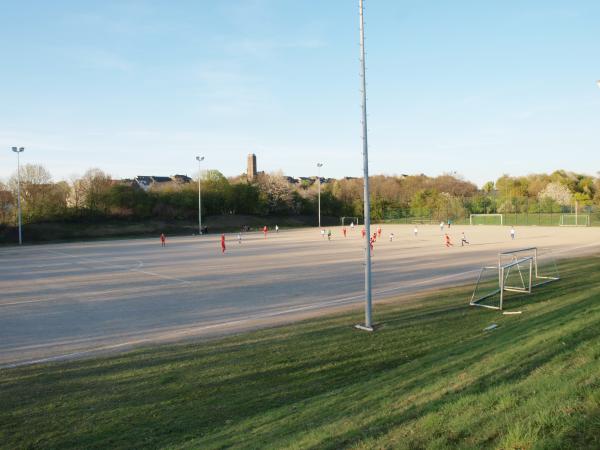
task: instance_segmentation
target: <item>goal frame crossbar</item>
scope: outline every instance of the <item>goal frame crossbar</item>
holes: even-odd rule
[[[548,276],[540,275],[539,271],[538,260],[538,247],[529,247],[498,253],[498,268],[502,265],[505,258],[510,256],[512,261],[519,257],[514,256],[518,253],[531,252],[533,259],[534,279],[536,280],[533,285],[533,288],[550,282],[559,280],[561,278],[558,276]],[[554,268],[556,273],[558,273],[555,262],[553,261]]]
[[[585,227],[590,226],[590,214],[568,213],[564,213],[560,215],[559,226],[570,227]],[[568,217],[572,217],[576,220],[574,224],[566,223],[564,219]],[[581,218],[585,218],[584,223],[579,223]]]
[[[473,225],[473,218],[476,217],[500,217],[500,225],[504,225],[503,221],[504,217],[504,214],[498,213],[492,213],[486,214],[480,213],[482,214],[470,214],[469,219],[470,226],[471,225]]]

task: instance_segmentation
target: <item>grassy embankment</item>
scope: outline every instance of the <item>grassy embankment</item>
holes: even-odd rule
[[[31,243],[77,241],[103,239],[159,236],[161,232],[170,236],[179,235],[192,235],[198,233],[198,221],[169,221],[153,220],[139,221],[117,220],[101,220],[96,222],[92,221],[76,222],[49,222],[29,224],[23,226],[24,243]],[[315,226],[315,218],[307,216],[294,216],[286,217],[264,216],[224,215],[203,217],[203,225],[208,227],[209,233],[236,232],[243,226],[259,229],[266,225],[270,227],[277,225],[284,228],[311,226]],[[17,227],[0,227],[0,244],[15,244],[18,240]],[[339,219],[327,217],[325,223],[336,224]]]
[[[562,280],[542,287],[533,296],[511,295],[508,306],[524,310],[521,316],[502,316],[499,312],[466,307],[469,288],[458,288],[376,307],[377,332],[370,334],[351,328],[361,317],[360,311],[232,337],[207,343],[164,346],[140,350],[118,356],[58,364],[4,370],[0,371],[0,442],[4,448],[238,448],[506,448],[600,448],[600,259],[591,257],[561,262]],[[491,322],[499,325],[495,331],[483,332]]]

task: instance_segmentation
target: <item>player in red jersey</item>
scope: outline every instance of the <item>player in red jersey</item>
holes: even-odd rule
[[[446,232],[445,237],[445,243],[446,247],[448,247],[453,246],[453,245],[450,239],[450,237]]]

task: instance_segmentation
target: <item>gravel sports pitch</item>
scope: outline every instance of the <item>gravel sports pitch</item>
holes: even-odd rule
[[[162,248],[158,238],[0,248],[0,367],[61,360],[125,350],[133,347],[194,338],[201,339],[289,322],[350,307],[360,308],[363,300],[364,272],[364,246],[359,225],[344,238],[341,227],[332,228],[332,241],[322,237],[318,228],[271,231],[265,239],[262,233],[244,233],[241,245],[234,234],[227,234],[227,251],[222,255],[219,235],[167,238],[167,246]],[[402,301],[403,295],[453,285],[474,283],[481,266],[496,263],[497,252],[532,246],[551,249],[556,258],[589,254],[600,249],[600,228],[542,227],[516,227],[516,238],[512,240],[507,226],[454,226],[449,230],[454,246],[446,248],[438,225],[418,225],[418,236],[413,236],[413,225],[382,225],[382,235],[375,244],[373,259],[374,319],[377,323],[377,301]],[[464,230],[470,244],[461,247],[461,234]]]

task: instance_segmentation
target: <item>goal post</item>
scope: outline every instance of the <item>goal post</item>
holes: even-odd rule
[[[571,213],[569,214],[561,214],[559,224],[559,226],[578,226],[582,227],[590,225],[590,214],[585,214]]]
[[[484,267],[480,270],[469,305],[498,310],[503,310],[506,292],[514,292],[531,294],[533,288],[560,279],[555,260],[549,250],[533,247],[498,253],[497,265]]]
[[[533,267],[533,256],[527,256],[498,266],[488,266],[481,269],[476,286],[471,297],[470,306],[476,306],[498,310],[503,310],[505,292],[512,292],[531,293],[532,289]],[[485,279],[486,272],[491,272],[494,277],[497,273],[497,287],[488,292],[482,293],[483,283]],[[492,298],[499,295],[499,300],[498,305],[482,303],[484,300]]]
[[[503,225],[503,214],[470,214],[469,221],[470,225]]]
[[[359,217],[341,217],[341,225],[344,226],[349,225],[352,223],[354,223],[354,225],[359,225]]]
[[[439,221],[429,216],[424,216],[426,217],[412,217],[410,221],[411,224],[430,225],[439,223]]]

